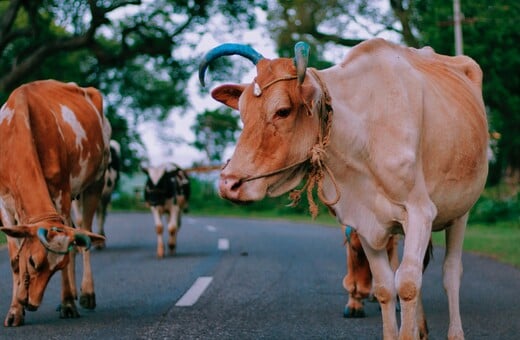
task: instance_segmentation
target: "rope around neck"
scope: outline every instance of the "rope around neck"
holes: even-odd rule
[[[340,192],[334,176],[332,172],[325,162],[324,159],[326,155],[326,149],[330,142],[330,136],[331,132],[333,111],[330,96],[326,87],[314,68],[308,68],[309,71],[317,81],[322,91],[322,97],[320,100],[321,106],[319,111],[320,127],[317,143],[311,148],[309,157],[310,167],[306,184],[300,189],[294,190],[288,195],[292,202],[288,205],[294,207],[300,202],[302,193],[306,190],[309,206],[309,210],[313,219],[315,219],[319,213],[318,206],[314,200],[313,193],[314,188],[317,184],[317,196],[322,203],[329,207],[337,203],[340,198]],[[325,172],[328,174],[334,186],[336,194],[335,198],[331,200],[326,199],[323,192],[323,180],[325,176]],[[307,104],[305,104],[308,113],[312,114]]]

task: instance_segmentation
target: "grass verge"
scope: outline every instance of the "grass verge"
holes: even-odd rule
[[[478,224],[471,224],[467,226],[464,242],[464,249],[465,251],[489,256],[501,262],[510,264],[520,269],[520,227],[511,222],[499,222],[497,223],[488,225]],[[444,232],[433,233],[433,241],[434,245],[439,245],[444,246]]]

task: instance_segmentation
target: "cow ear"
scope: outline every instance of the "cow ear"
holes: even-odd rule
[[[17,225],[18,226],[8,227],[0,227],[0,231],[4,232],[7,235],[11,237],[18,238],[23,238],[29,236],[31,233],[31,228],[27,226],[23,226]]]
[[[311,116],[314,112],[316,112],[320,109],[317,104],[319,103],[319,99],[318,95],[319,93],[314,85],[310,81],[306,81],[301,87],[301,97],[304,102],[304,106],[305,106],[307,111],[309,110],[311,111],[306,113]]]
[[[82,233],[89,237],[91,240],[93,245],[96,246],[100,245],[104,243],[106,239],[105,237],[99,234],[82,229],[81,229],[76,232],[81,233]]]
[[[216,88],[211,92],[212,97],[216,100],[238,111],[238,101],[246,86],[241,84],[226,84],[228,85],[223,85]]]

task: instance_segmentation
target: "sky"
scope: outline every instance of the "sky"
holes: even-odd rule
[[[162,123],[148,122],[140,125],[138,129],[147,150],[150,165],[159,165],[165,162],[173,162],[182,167],[190,167],[195,161],[207,163],[205,155],[188,144],[195,140],[191,127],[194,123],[197,112],[201,112],[207,109],[215,109],[224,105],[214,100],[209,94],[201,98],[198,92],[199,85],[198,74],[193,74],[188,83],[188,90],[191,106],[182,116],[177,112],[172,112],[167,121]],[[276,57],[274,45],[265,30],[266,14],[259,9],[257,13],[258,21],[258,28],[239,35],[227,36],[219,35],[218,40],[210,33],[204,35],[193,54],[202,54],[223,43],[230,42],[249,44],[267,58],[272,58]],[[244,75],[241,80],[230,79],[229,82],[251,82],[254,76],[254,66],[250,72]],[[162,139],[161,135],[184,139],[186,143],[175,144],[168,140]],[[226,159],[231,156],[233,148],[229,148],[222,159]],[[208,84],[210,90],[219,84]]]

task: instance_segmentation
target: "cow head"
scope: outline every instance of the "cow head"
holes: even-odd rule
[[[233,44],[223,44],[209,51],[205,56],[199,68],[199,79],[204,86],[204,74],[207,67],[212,60],[225,55],[237,54],[247,58],[255,64],[257,69],[257,76],[251,84],[242,84],[222,85],[212,91],[212,97],[232,108],[239,110],[244,127],[233,155],[221,173],[219,184],[219,192],[222,197],[237,202],[257,201],[267,196],[278,196],[296,187],[306,175],[311,148],[316,144],[320,128],[319,115],[315,112],[321,97],[321,90],[314,77],[307,75],[308,45],[300,42],[295,47],[295,59],[281,58],[269,60],[248,46]]]
[[[0,230],[13,239],[9,239],[9,249],[14,276],[17,298],[28,310],[36,310],[40,304],[46,287],[50,279],[55,272],[64,268],[68,264],[70,251],[76,246],[88,249],[93,241],[102,241],[104,237],[90,232],[77,230],[59,223],[43,222],[37,224],[6,227],[1,227]]]

